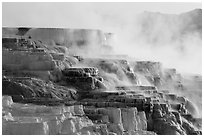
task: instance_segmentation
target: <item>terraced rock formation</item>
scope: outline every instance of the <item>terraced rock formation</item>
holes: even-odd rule
[[[70,47],[64,45],[68,43],[72,45],[85,47],[91,42],[89,38],[96,38],[99,46],[107,45],[104,37],[108,36],[99,31],[93,30],[74,30],[52,29],[12,28],[3,28],[2,60],[3,69],[2,84],[2,114],[2,133],[6,135],[69,135],[135,135],[146,135],[165,134],[169,135],[202,134],[201,130],[202,128],[201,118],[196,118],[197,109],[192,101],[170,90],[184,91],[189,90],[182,82],[183,79],[181,75],[176,73],[176,69],[163,69],[161,63],[157,62],[143,61],[129,61],[125,59],[118,59],[98,57],[93,58],[89,57],[76,55],[71,52]],[[53,45],[50,45],[49,41],[54,41]],[[149,84],[144,85],[144,81]],[[69,38],[65,39],[67,35]]]

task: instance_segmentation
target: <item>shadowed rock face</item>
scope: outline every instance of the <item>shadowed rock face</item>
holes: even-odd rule
[[[20,102],[24,100],[22,99],[30,99],[45,98],[50,99],[61,100],[65,99],[72,100],[76,99],[76,91],[74,90],[69,89],[65,87],[62,87],[58,85],[53,85],[50,83],[48,84],[44,81],[40,79],[24,78],[5,78],[2,83],[2,90],[3,90],[2,94],[12,96],[13,99],[16,99],[15,102]],[[20,98],[17,98],[18,97]]]
[[[89,90],[102,89],[107,89],[107,88],[103,82],[103,78],[98,76],[98,69],[93,67],[82,67],[80,68],[68,68],[63,70],[62,72],[63,76],[62,80],[66,81],[68,85],[69,84],[75,86],[73,87],[77,87],[83,92],[88,92]]]

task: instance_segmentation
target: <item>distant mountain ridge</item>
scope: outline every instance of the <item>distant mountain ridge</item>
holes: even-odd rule
[[[154,44],[159,44],[168,43],[176,40],[180,40],[183,37],[187,35],[192,35],[197,37],[200,38],[202,37],[202,9],[196,9],[191,11],[177,15],[175,14],[166,14],[155,12],[148,12],[146,11],[139,15],[139,22],[141,29],[139,33],[144,39],[146,41],[149,43]]]

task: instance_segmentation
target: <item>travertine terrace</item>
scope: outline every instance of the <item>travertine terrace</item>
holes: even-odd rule
[[[95,44],[105,51],[111,50],[108,43],[111,34],[97,30],[73,29],[42,28],[3,28],[2,49],[2,65],[3,70],[2,83],[2,114],[2,133],[5,135],[87,135],[153,135],[157,134],[161,135],[165,134],[170,135],[201,135],[201,119],[195,117],[197,111],[193,103],[187,98],[170,91],[176,89],[182,91],[187,89],[182,83],[183,77],[175,71],[177,69],[165,69],[160,62],[129,60],[125,58],[112,58],[100,56],[94,57],[88,56],[80,51],[78,54],[76,48],[90,50],[85,48],[90,44]]]

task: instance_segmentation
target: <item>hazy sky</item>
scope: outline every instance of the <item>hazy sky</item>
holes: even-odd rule
[[[196,8],[200,8],[202,7],[201,3],[148,3],[144,3],[3,3],[2,10],[2,25],[10,27],[19,26],[47,27],[64,27],[79,28],[83,27],[94,28],[98,28],[96,21],[100,21],[97,14],[102,14],[105,16],[110,16],[107,14],[111,13],[112,17],[109,18],[114,18],[114,14],[120,15],[122,16],[118,18],[122,18],[125,16],[131,16],[134,14],[140,13],[144,11],[149,11],[165,13],[172,14],[177,14],[195,9]]]

